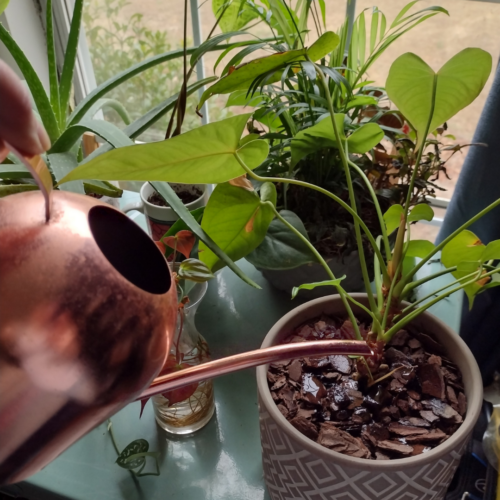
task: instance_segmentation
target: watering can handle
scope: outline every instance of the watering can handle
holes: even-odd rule
[[[322,340],[287,344],[260,349],[223,358],[195,366],[156,378],[152,383],[137,399],[138,400],[169,391],[207,379],[247,368],[253,367],[280,360],[313,356],[338,355],[360,355],[369,356],[373,354],[370,348],[364,341],[344,340]]]

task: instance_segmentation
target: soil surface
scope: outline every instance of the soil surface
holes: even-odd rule
[[[185,205],[191,203],[195,201],[202,196],[202,191],[195,187],[190,187],[191,192],[183,190],[174,189],[176,193],[183,203]],[[149,196],[147,201],[152,204],[162,207],[169,207],[168,203],[156,192],[154,192]]]
[[[392,339],[385,349],[379,371],[374,377],[375,383],[369,384],[368,378],[361,377],[356,369],[356,359],[341,355],[271,363],[268,373],[268,383],[272,396],[280,411],[295,428],[317,443],[332,450],[354,457],[376,460],[384,460],[414,456],[428,451],[448,439],[462,424],[467,406],[461,374],[457,366],[444,355],[442,347],[432,338],[424,333],[401,330]],[[354,339],[352,322],[323,316],[300,326],[294,330],[284,343],[326,339]],[[364,325],[359,325],[363,336],[368,333]]]

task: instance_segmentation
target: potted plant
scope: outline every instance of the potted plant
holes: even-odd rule
[[[350,159],[369,177],[384,212],[391,204],[401,203],[410,182],[412,166],[409,157],[414,161],[415,145],[407,133],[409,129],[404,120],[391,106],[384,88],[372,86],[367,73],[380,55],[402,35],[433,15],[448,12],[437,6],[409,14],[410,3],[388,24],[383,13],[374,7],[370,20],[363,11],[354,22],[350,45],[347,40],[348,31],[347,20],[338,32],[339,42],[327,60],[322,62],[324,69],[343,84],[332,101],[344,135],[350,135]],[[256,107],[248,129],[269,140],[271,148],[269,157],[256,171],[262,176],[294,178],[319,185],[344,199],[348,197],[345,176],[332,132],[327,130],[328,112],[323,90],[317,84],[314,72],[289,65],[276,83],[269,82],[251,95],[245,90],[239,90],[230,95],[228,105],[247,105]],[[340,206],[332,206],[329,200],[297,185],[285,185],[278,189],[278,206],[284,217],[308,237],[330,266],[334,274],[347,274],[343,287],[348,291],[362,291],[364,286],[351,216]],[[289,292],[305,280],[316,281],[327,279],[324,269],[318,264],[314,255],[277,219],[270,226],[264,242],[246,257],[274,286]],[[412,205],[425,200],[425,196],[434,196],[434,181],[444,169],[444,162],[433,162],[430,169],[426,158],[435,150],[433,138],[427,142],[427,152],[417,174]],[[380,234],[376,211],[369,191],[357,173],[352,172],[355,192],[365,222],[375,238]],[[283,33],[289,33],[289,46],[300,46],[307,33],[301,30],[302,13],[290,9]],[[235,56],[222,72],[223,79],[214,85],[211,95],[222,85],[229,69],[240,60]],[[311,298],[328,293],[323,289],[303,291],[303,297]],[[373,251],[365,241],[365,258],[373,262]],[[380,142],[384,140],[394,145],[386,151]],[[274,17],[264,16],[264,10],[261,18],[270,25]],[[274,2],[275,9],[279,6],[288,9],[283,2]],[[315,23],[317,31],[321,36],[321,23]],[[330,79],[329,86],[333,94],[334,83]],[[271,46],[277,51],[283,47]]]
[[[437,246],[429,242],[409,239],[410,223],[432,217],[432,210],[427,204],[410,205],[417,169],[413,171],[404,206],[398,204],[391,206],[384,215],[371,185],[348,156],[349,138],[343,137],[337,122],[325,72],[308,54],[317,55],[318,45],[280,56],[280,64],[288,57],[297,64],[310,63],[316,72],[318,85],[323,86],[328,104],[330,125],[342,162],[349,192],[348,202],[321,187],[291,178],[272,178],[260,176],[253,171],[268,155],[267,143],[258,137],[239,140],[248,116],[235,117],[185,133],[159,145],[153,144],[117,149],[73,170],[65,180],[94,177],[106,179],[118,165],[124,178],[133,180],[135,163],[143,156],[155,154],[162,162],[162,169],[150,174],[164,181],[218,182],[219,197],[214,197],[217,210],[210,213],[207,205],[204,218],[213,229],[211,237],[222,243],[221,248],[236,260],[253,250],[262,241],[273,218],[278,218],[314,253],[329,275],[329,280],[303,284],[296,290],[327,286],[336,288],[338,298],[313,303],[306,313],[293,312],[275,327],[284,336],[283,326],[297,327],[303,320],[312,320],[321,311],[336,313],[341,309],[333,301],[340,301],[343,319],[349,327],[346,334],[368,342],[374,353],[372,357],[354,362],[357,381],[364,381],[365,386],[377,384],[399,370],[398,365],[388,372],[391,363],[387,357],[386,345],[403,329],[421,327],[426,335],[435,335],[434,343],[444,347],[450,360],[462,370],[468,407],[464,422],[452,436],[433,450],[418,457],[398,459],[397,466],[352,457],[347,461],[335,451],[325,449],[314,459],[317,466],[308,477],[315,477],[312,491],[329,491],[333,488],[347,488],[344,493],[353,496],[361,478],[366,477],[364,495],[376,497],[384,487],[391,488],[402,478],[407,481],[405,470],[410,474],[413,466],[428,474],[429,488],[420,488],[420,492],[435,498],[441,497],[479,412],[481,385],[477,368],[461,342],[434,319],[422,315],[430,306],[460,290],[464,290],[472,301],[476,294],[498,284],[498,269],[493,262],[500,257],[500,242],[495,241],[485,245],[466,228],[500,204],[499,200],[487,207]],[[429,133],[475,99],[491,71],[491,56],[480,49],[465,49],[450,60],[436,73],[420,58],[410,53],[402,55],[392,65],[386,87],[389,96],[416,133],[417,143],[416,165],[420,164],[424,152],[422,147]],[[366,236],[374,252],[375,293],[368,286],[366,297],[350,296],[342,287],[343,277],[335,276],[311,243],[279,214],[276,208],[276,190],[273,182],[302,185],[318,192],[342,205],[352,216],[364,280],[369,283],[362,234]],[[377,210],[381,235],[375,238],[359,214],[350,169],[357,172],[368,187]],[[264,386],[260,375],[262,410],[272,417],[269,429],[278,448],[283,435],[290,439],[292,426],[279,411],[268,412],[269,388]],[[455,280],[432,295],[409,304],[404,302],[419,285],[443,274],[452,274]],[[275,462],[265,461],[267,483],[275,499],[285,494],[276,481],[280,474],[275,468],[286,458],[278,457]],[[445,270],[414,282],[415,274],[441,250]],[[200,258],[213,272],[224,265],[224,258],[205,245],[200,245]],[[232,226],[218,224],[217,214],[231,209],[240,219]],[[303,437],[291,447],[294,453],[305,456],[320,445],[312,442],[305,449]],[[324,34],[317,43],[331,50],[332,36]],[[262,74],[260,64],[246,69],[256,79]],[[247,177],[262,184],[259,197]],[[351,481],[340,472],[347,467],[354,467]],[[201,231],[188,216],[184,221],[197,232]],[[296,489],[303,478],[292,474],[288,481],[296,481]],[[447,402],[434,403],[447,413]],[[389,245],[389,236],[395,232],[394,248]],[[415,256],[421,259],[418,263],[406,262]],[[366,321],[366,330],[360,327],[358,319]],[[200,232],[202,241],[207,240],[206,234]],[[431,475],[440,484],[434,487]],[[331,465],[337,458],[339,466]]]
[[[171,127],[168,136],[178,134],[184,118],[185,102],[188,97],[215,78],[207,78],[188,86],[188,80],[193,68],[206,51],[195,47],[174,50],[159,54],[137,63],[113,76],[98,86],[75,106],[70,99],[84,4],[83,0],[75,0],[69,35],[62,62],[57,60],[54,39],[52,4],[52,0],[48,0],[45,17],[50,88],[48,95],[39,78],[20,47],[0,22],[0,40],[6,47],[24,76],[33,101],[33,107],[44,126],[52,143],[51,147],[43,157],[51,173],[55,185],[69,172],[77,166],[113,148],[133,145],[134,140],[172,109],[171,124],[179,116],[175,129]],[[180,58],[186,58],[192,54],[191,67],[179,93],[167,98],[143,115],[131,121],[126,109],[119,101],[105,97],[109,92],[145,71],[166,62]],[[0,196],[38,189],[24,165],[13,155],[9,155],[0,165]],[[60,189],[96,196],[121,197],[122,190],[107,181],[85,179],[62,185]],[[231,49],[232,44],[226,44],[227,36],[212,37],[213,29],[205,49],[211,51]],[[99,111],[113,109],[124,123],[125,127],[121,129],[111,122],[94,118]],[[85,133],[94,134],[106,143],[98,147],[85,148]],[[242,45],[252,46],[256,40],[249,40]],[[176,105],[180,97],[181,106]],[[59,74],[58,67],[63,68]],[[5,1],[1,8],[6,7]]]

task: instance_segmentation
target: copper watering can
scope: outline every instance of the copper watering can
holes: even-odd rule
[[[86,433],[133,400],[160,393],[215,376],[280,359],[323,354],[371,354],[365,342],[347,341],[325,341],[291,344],[258,350],[225,358],[157,378],[169,350],[176,322],[177,298],[168,265],[154,243],[145,232],[121,212],[91,197],[60,191],[51,192],[35,172],[41,190],[13,195],[0,200],[0,484],[17,482],[38,471]]]

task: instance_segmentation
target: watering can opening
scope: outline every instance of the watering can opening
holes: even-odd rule
[[[89,209],[88,220],[90,229],[97,245],[110,264],[126,279],[139,288],[152,294],[164,294],[168,292],[172,284],[167,262],[154,242],[138,225],[125,215],[112,208],[99,205]]]

